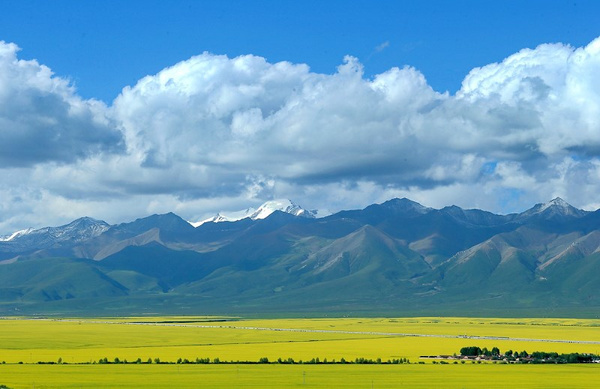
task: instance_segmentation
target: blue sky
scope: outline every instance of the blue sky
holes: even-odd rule
[[[98,98],[110,103],[126,85],[131,85],[144,76],[206,51],[233,56],[252,54],[264,57],[270,62],[288,61],[308,64],[315,73],[333,73],[345,55],[356,56],[364,64],[367,77],[396,66],[410,65],[420,70],[435,90],[457,92],[463,78],[472,68],[499,61],[523,48],[533,48],[542,43],[563,42],[579,48],[598,36],[600,5],[597,1],[510,0],[504,1],[343,1],[337,0],[321,1],[249,0],[227,1],[68,1],[2,1],[0,8],[0,39],[18,44],[22,50],[19,57],[36,60],[48,66],[58,75],[71,78],[84,98]]]
[[[452,204],[504,213],[520,211],[559,195],[579,208],[600,208],[600,39],[600,3],[595,1],[165,1],[24,1],[0,1],[0,142],[0,236],[22,228],[60,224],[85,215],[116,223],[153,213],[174,212],[194,222],[220,211],[236,211],[275,198],[289,198],[307,208],[337,211],[404,196],[436,208]]]

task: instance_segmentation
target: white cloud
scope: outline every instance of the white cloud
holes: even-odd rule
[[[411,68],[393,69],[370,81],[363,78],[362,66],[355,58],[347,57],[336,73],[328,76],[309,72],[305,65],[292,65],[287,63],[269,64],[261,58],[247,56],[231,59],[206,53],[167,69],[155,76],[145,78],[132,88],[126,88],[121,96],[115,100],[114,110],[124,126],[128,144],[146,166],[169,167],[179,163],[194,164],[217,170],[221,168],[225,175],[220,179],[239,183],[239,176],[260,175],[295,181],[314,182],[395,174],[398,167],[408,173],[418,161],[416,157],[402,169],[406,156],[416,152],[405,140],[400,128],[403,121],[418,110],[445,97],[433,92],[419,72]]]
[[[102,103],[92,100],[85,101],[78,97],[68,81],[54,76],[49,68],[35,62],[17,59],[18,46],[0,40],[0,164],[5,167],[10,166],[31,166],[39,163],[50,162],[70,163],[100,153],[109,152],[120,152],[122,148],[122,136],[106,115],[106,107]]]
[[[565,153],[573,149],[598,155],[600,140],[599,134],[600,125],[600,38],[595,40],[586,47],[576,49],[571,47],[559,44],[546,44],[533,49],[525,49],[505,59],[502,63],[489,65],[472,70],[463,82],[463,85],[456,98],[468,101],[474,107],[480,107],[485,103],[490,118],[496,116],[499,120],[499,131],[505,132],[502,136],[506,139],[515,139],[523,143],[526,138],[530,145],[549,157]]]
[[[380,52],[386,49],[390,45],[389,41],[385,41],[375,47],[375,52]]]
[[[0,101],[19,103],[20,117],[5,108],[0,119],[15,126],[0,127],[2,139],[16,151],[37,141],[46,152],[32,152],[29,158],[1,157],[12,163],[5,164],[0,189],[3,197],[1,229],[28,227],[17,220],[34,220],[43,204],[51,203],[55,209],[45,214],[49,224],[81,213],[100,217],[98,208],[113,222],[153,212],[174,211],[191,220],[221,210],[235,210],[256,205],[272,197],[288,197],[307,208],[342,209],[360,207],[395,196],[405,196],[432,206],[456,205],[500,211],[520,210],[558,195],[581,207],[594,208],[600,183],[600,38],[581,49],[554,43],[520,51],[500,62],[471,70],[456,95],[438,93],[429,86],[423,74],[411,67],[393,68],[370,79],[364,77],[362,64],[348,55],[334,74],[312,73],[307,65],[284,62],[272,64],[260,57],[250,55],[233,58],[205,53],[177,64],[124,89],[111,107],[79,98],[65,80],[53,76],[50,70],[34,61],[17,60],[15,45],[0,44]]]

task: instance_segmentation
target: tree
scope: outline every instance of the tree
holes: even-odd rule
[[[498,347],[493,347],[491,352],[493,356],[498,356],[500,355],[500,351]]]
[[[472,347],[464,347],[460,349],[460,354],[464,356],[476,356],[481,355],[482,351],[479,347],[475,346],[470,346]]]

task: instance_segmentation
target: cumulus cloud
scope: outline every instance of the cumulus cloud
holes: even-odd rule
[[[106,115],[106,107],[98,101],[85,101],[78,97],[67,80],[54,76],[49,68],[35,62],[17,59],[18,46],[0,41],[0,163],[4,166],[31,166],[38,163],[49,162],[69,163],[101,152],[118,152],[122,147],[122,138],[121,134]]]
[[[356,58],[347,57],[334,75],[312,74],[306,66],[287,63],[270,64],[260,57],[244,56],[231,59],[205,53],[142,80],[134,87],[125,89],[113,108],[124,124],[129,145],[137,145],[136,151],[146,166],[165,167],[182,162],[221,170],[223,181],[239,182],[241,176],[260,175],[282,180],[311,184],[352,180],[371,180],[382,185],[413,186],[433,186],[455,180],[472,181],[480,177],[480,170],[489,161],[512,161],[527,169],[538,169],[540,163],[574,154],[596,155],[598,149],[598,88],[587,87],[598,83],[598,42],[594,41],[588,47],[576,49],[561,44],[547,45],[517,53],[502,62],[475,69],[465,78],[462,88],[455,97],[433,91],[421,73],[412,67],[394,68],[371,79],[364,78],[362,66]]]
[[[274,197],[288,197],[309,208],[341,209],[359,207],[396,196],[406,196],[431,206],[444,206],[453,203],[465,207],[479,207],[498,212],[522,210],[537,202],[560,196],[580,207],[596,209],[600,182],[600,38],[582,48],[559,44],[547,44],[515,53],[503,61],[471,70],[456,95],[435,92],[417,69],[407,66],[394,68],[368,79],[359,60],[348,55],[333,74],[313,73],[306,64],[273,63],[252,54],[233,58],[206,52],[139,80],[136,85],[124,88],[111,107],[79,98],[66,81],[52,76],[50,70],[34,61],[16,60],[16,46],[3,43],[0,66],[0,100],[14,104],[21,100],[19,115],[1,107],[0,119],[13,124],[1,133],[15,151],[36,139],[45,150],[21,161],[2,151],[12,175],[29,178],[17,187],[17,179],[5,178],[1,186],[15,206],[4,205],[3,213],[18,208],[19,201],[39,203],[52,198],[57,209],[85,211],[102,204],[140,214],[173,210],[192,220],[214,212],[241,209]]]
[[[457,94],[457,99],[467,101],[474,107],[479,107],[482,103],[493,104],[488,111],[491,116],[496,116],[498,120],[498,132],[503,131],[502,137],[511,144],[525,143],[548,157],[572,152],[598,156],[600,140],[598,133],[600,126],[600,39],[596,39],[586,47],[576,49],[562,44],[546,44],[533,49],[525,49],[505,59],[502,63],[488,65],[482,68],[475,69],[465,78],[461,89]]]
[[[311,183],[366,178],[377,180],[385,176],[412,176],[416,165],[421,165],[432,149],[423,149],[418,157],[409,136],[404,135],[401,126],[408,116],[445,97],[434,92],[427,84],[422,74],[412,68],[392,69],[371,81],[364,79],[362,65],[354,57],[347,57],[334,75],[311,74],[307,66],[285,63],[269,64],[262,57],[246,56],[231,59],[206,53],[142,80],[132,88],[126,88],[115,101],[113,109],[123,124],[128,143],[145,167],[166,168],[182,163],[195,165],[220,172],[222,182],[240,183],[240,177],[255,176],[268,176],[285,180]]]

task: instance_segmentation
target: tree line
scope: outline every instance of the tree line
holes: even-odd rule
[[[520,352],[511,350],[507,350],[502,354],[498,348],[494,347],[490,350],[485,347],[481,348],[476,346],[469,346],[460,349],[460,357],[481,357],[492,360],[504,360],[512,362],[537,363],[600,363],[600,356],[595,354],[587,353],[564,353],[560,354],[556,352],[535,351],[530,354],[524,350]]]
[[[223,361],[218,358],[199,358],[193,359],[183,358],[179,358],[175,361],[166,361],[159,358],[150,358],[143,360],[140,358],[133,360],[121,359],[117,357],[111,359],[104,357],[96,361],[80,363],[76,364],[411,364],[410,360],[406,358],[402,358],[382,360],[381,358],[372,359],[368,358],[358,357],[352,360],[348,360],[344,358],[338,360],[334,359],[320,358],[318,357],[306,360],[296,360],[292,358],[279,358],[275,360],[270,360],[266,357],[262,357],[255,361],[245,360],[227,361]],[[68,364],[59,357],[58,361],[38,361],[37,364]]]

